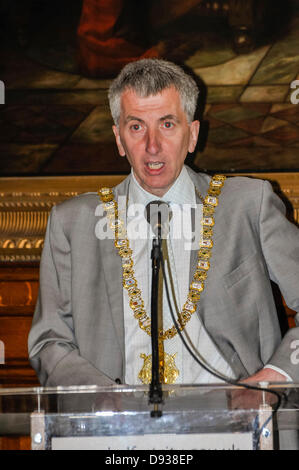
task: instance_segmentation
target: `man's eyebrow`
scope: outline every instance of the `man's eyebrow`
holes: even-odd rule
[[[165,115],[160,118],[159,119],[160,122],[162,122],[166,120],[172,120],[179,123],[180,121],[180,120],[176,115],[170,114],[166,114],[168,115]],[[125,123],[127,123],[131,121],[137,121],[143,123],[144,123],[144,120],[136,116],[132,115],[128,115],[125,119]]]
[[[139,122],[145,122],[142,119],[136,116],[132,115],[128,115],[125,119],[125,123],[127,123],[133,120],[135,120]]]
[[[160,119],[160,121],[171,120],[173,120],[177,122],[180,122],[180,120],[177,116],[172,114],[167,114],[169,115],[162,116]]]

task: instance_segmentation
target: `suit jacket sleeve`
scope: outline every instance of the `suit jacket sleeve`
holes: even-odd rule
[[[261,201],[259,222],[260,226],[260,235],[261,243],[264,255],[268,268],[270,277],[279,287],[288,307],[298,312],[299,310],[299,231],[297,227],[286,219],[284,205],[280,199],[273,191],[270,183],[264,182],[262,203]],[[288,329],[290,330],[284,336],[280,345],[268,362],[273,365],[283,370],[295,381],[299,381],[299,327]]]
[[[56,208],[54,207],[49,216],[40,268],[40,285],[38,299],[28,340],[29,354],[30,361],[42,385],[46,386],[69,385],[110,385],[114,382],[81,356],[77,344],[73,326],[71,294],[71,251],[70,246],[56,215]]]

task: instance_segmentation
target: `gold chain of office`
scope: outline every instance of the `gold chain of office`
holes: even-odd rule
[[[210,265],[210,261],[213,244],[214,211],[218,204],[218,198],[220,194],[226,178],[224,175],[214,175],[211,179],[206,197],[203,199],[202,234],[199,249],[196,269],[191,282],[187,299],[181,311],[178,315],[178,325],[182,331],[197,308],[198,303],[205,286],[205,282]],[[132,257],[133,252],[129,245],[125,226],[119,215],[118,206],[111,188],[103,187],[98,192],[106,212],[110,228],[114,231],[115,237],[115,245],[122,260],[123,280],[123,286],[128,292],[130,306],[136,319],[139,323],[141,329],[151,336],[151,321],[145,310],[141,291],[138,286],[134,271],[134,265]],[[159,339],[164,340],[172,338],[178,333],[174,325],[170,329],[159,331]]]

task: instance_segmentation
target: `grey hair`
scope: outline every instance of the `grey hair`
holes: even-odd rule
[[[182,106],[186,114],[189,124],[193,121],[196,109],[199,90],[193,78],[189,75],[179,66],[171,62],[160,59],[142,59],[137,61],[127,64],[113,81],[109,89],[108,96],[112,117],[116,126],[119,125],[121,106],[121,96],[124,91],[128,89],[133,89],[140,97],[147,97],[151,95],[155,95],[167,88],[174,86],[180,95]]]

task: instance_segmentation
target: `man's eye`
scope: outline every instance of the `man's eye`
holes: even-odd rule
[[[131,128],[133,131],[137,131],[141,129],[141,125],[139,124],[133,124],[131,127]]]
[[[172,128],[173,127],[173,123],[169,121],[165,121],[164,123],[164,127],[168,129]]]

